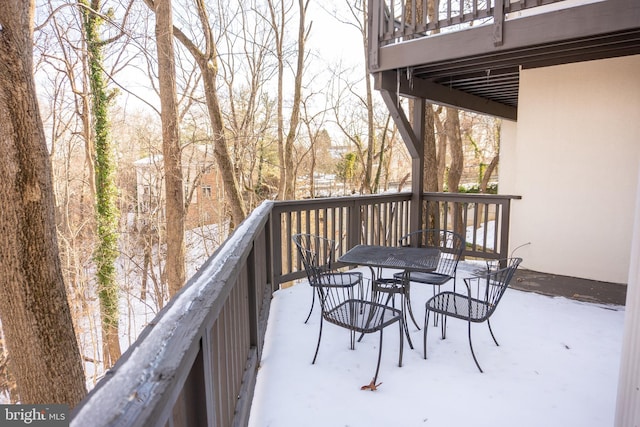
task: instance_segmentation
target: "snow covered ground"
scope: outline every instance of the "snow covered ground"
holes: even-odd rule
[[[385,329],[379,388],[376,392],[359,390],[361,386],[369,383],[374,373],[377,354],[378,334],[367,335],[354,351],[349,350],[347,331],[326,323],[316,365],[311,364],[317,340],[320,310],[316,307],[308,324],[303,324],[311,301],[311,289],[304,282],[290,288],[277,291],[272,304],[264,350],[250,420],[250,427],[415,426],[439,426],[600,427],[613,425],[622,338],[624,307],[585,303],[508,289],[492,319],[492,326],[500,347],[494,345],[486,324],[472,325],[474,349],[484,372],[480,374],[474,363],[468,347],[466,322],[449,319],[447,340],[440,340],[439,329],[430,324],[427,361],[422,356],[422,332],[409,323],[415,350],[405,345],[403,366],[398,368],[398,332],[396,327]],[[421,324],[424,316],[424,302],[431,295],[432,287],[415,285],[412,289],[413,309]],[[459,276],[466,277],[478,266],[465,263],[459,266]]]

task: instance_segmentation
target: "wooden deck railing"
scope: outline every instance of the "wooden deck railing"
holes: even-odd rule
[[[269,236],[272,202],[267,202],[254,211],[249,217],[200,269],[197,273],[145,329],[135,343],[130,347],[106,376],[71,414],[71,426],[83,427],[90,426],[247,426],[257,371],[261,354],[272,292],[270,267],[272,250]]]
[[[434,210],[439,213],[438,217],[437,228],[459,232],[465,239],[465,249],[462,256],[490,259],[501,259],[509,256],[509,229],[511,200],[521,198],[517,196],[449,193],[425,193],[423,199],[424,211],[429,212]]]
[[[411,193],[396,193],[382,195],[308,200],[276,203],[273,210],[273,247],[283,249],[273,253],[274,284],[278,284],[304,277],[304,271],[291,240],[292,234],[301,233],[317,234],[336,241],[338,245],[336,258],[357,244],[374,244],[395,245],[400,237],[409,232],[409,220]],[[460,232],[467,239],[463,256],[496,259],[508,257],[510,207],[511,199],[518,199],[518,196],[451,193],[424,193],[423,198],[423,212],[437,212],[436,218],[427,225],[427,216],[423,215],[422,228],[435,227]]]
[[[388,44],[397,43],[449,30],[456,30],[474,25],[479,25],[490,22],[497,27],[503,24],[507,14],[566,0],[520,0],[516,1],[504,0],[436,0],[432,1],[422,0],[407,1],[403,0],[370,0],[369,4],[373,28],[372,34],[377,34],[378,43],[383,46]],[[429,19],[428,6],[431,2],[434,6],[435,14],[433,19]],[[499,37],[502,33],[498,27],[495,34]],[[493,41],[499,44],[499,39]]]
[[[362,197],[350,197],[284,202],[265,202],[250,215],[187,283],[184,288],[157,316],[105,377],[72,412],[71,426],[247,426],[264,338],[272,293],[280,284],[305,276],[290,237],[297,232],[315,233],[339,241],[338,256],[357,244],[364,243],[394,245],[403,234],[409,232],[410,193],[399,193]],[[438,223],[442,228],[452,229],[462,224],[469,230],[466,255],[498,258],[507,255],[510,200],[518,197],[428,193],[424,197],[424,208],[439,212]]]
[[[310,233],[334,240],[338,244],[336,258],[352,247],[360,243],[381,244],[394,244],[400,236],[408,232],[410,193],[396,193],[363,197],[346,197],[284,202],[279,202],[274,206],[272,223],[273,227],[273,248],[282,248],[282,251],[274,251],[274,280],[278,284],[290,281],[304,276],[304,271],[292,241],[292,236],[297,233]]]

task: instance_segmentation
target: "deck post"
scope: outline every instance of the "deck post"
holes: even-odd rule
[[[413,110],[412,127],[415,135],[417,156],[412,157],[412,195],[410,209],[410,231],[416,231],[422,228],[423,206],[422,199],[422,195],[424,191],[424,151],[425,129],[425,110],[427,107],[425,99],[415,98],[412,99],[413,105]]]

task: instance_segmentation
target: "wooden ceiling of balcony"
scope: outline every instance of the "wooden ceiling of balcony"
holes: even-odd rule
[[[588,60],[608,58],[640,53],[640,29],[615,34],[571,41],[564,41],[553,44],[520,49],[514,51],[506,52],[423,66],[418,66],[413,69],[414,77],[433,81],[435,83],[486,98],[512,106],[517,106],[518,96],[519,68],[533,68]]]
[[[494,44],[495,28],[492,24],[380,47],[378,54],[378,69],[382,72],[376,76],[377,88],[397,92],[401,95],[423,98],[431,102],[502,117],[513,120],[517,119],[518,94],[520,70],[530,68],[640,54],[640,0],[609,0],[602,2],[504,22],[502,43]]]

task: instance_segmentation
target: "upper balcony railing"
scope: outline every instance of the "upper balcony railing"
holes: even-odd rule
[[[155,318],[103,379],[72,412],[71,426],[243,426],[247,425],[266,328],[272,292],[283,283],[304,277],[305,273],[291,241],[292,234],[301,232],[318,234],[339,241],[338,256],[359,243],[395,245],[400,237],[409,231],[410,192],[362,197],[350,197],[284,202],[265,202],[250,215],[188,282],[183,289]],[[467,239],[465,255],[497,259],[507,255],[510,203],[514,196],[471,195],[447,193],[428,193],[423,195],[423,209],[430,221],[443,229],[465,229]]]
[[[456,30],[487,23],[493,23],[496,27],[494,42],[499,43],[501,35],[500,25],[506,20],[507,14],[567,0],[418,0],[373,0],[370,4],[372,23],[377,30],[373,32],[377,37],[379,44],[383,46],[452,30]]]

